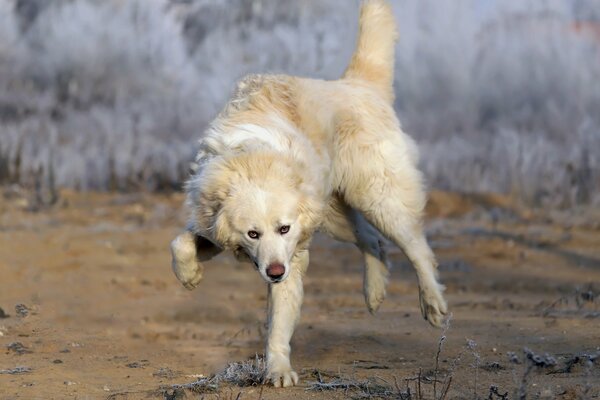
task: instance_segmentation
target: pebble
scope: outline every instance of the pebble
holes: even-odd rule
[[[20,355],[27,353],[31,353],[31,351],[25,346],[20,342],[10,342],[6,347],[7,349],[16,353]]]
[[[15,306],[15,311],[18,317],[26,317],[29,313],[30,310],[29,309],[25,304],[18,304],[16,305]]]
[[[31,372],[31,368],[29,367],[24,366],[20,366],[15,368],[6,370],[0,370],[0,374],[8,374],[12,375],[26,373]]]

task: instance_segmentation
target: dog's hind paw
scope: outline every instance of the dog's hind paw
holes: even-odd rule
[[[370,313],[375,314],[385,299],[386,295],[385,288],[377,287],[379,288],[372,288],[365,290],[365,302]]]
[[[268,372],[267,377],[267,381],[272,383],[274,387],[278,388],[281,387],[290,387],[298,384],[299,379],[297,373],[291,369],[276,369]]]
[[[387,268],[384,263],[379,260],[371,258],[369,254],[365,255],[367,262],[365,272],[363,289],[365,298],[365,302],[370,313],[375,314],[386,297],[386,285],[387,287],[389,273]]]
[[[442,293],[444,288],[443,286],[436,283],[434,287],[422,286],[419,291],[419,296],[421,311],[424,318],[432,325],[436,327],[443,327],[446,315],[448,311],[447,305]]]

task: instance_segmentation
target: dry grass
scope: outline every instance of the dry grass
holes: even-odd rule
[[[249,72],[270,71],[330,78],[339,77],[353,48],[354,23],[358,10],[356,2],[322,1],[214,1],[186,2],[173,0],[108,2],[19,0],[0,2],[0,182],[41,188],[40,204],[51,202],[53,187],[162,190],[178,188],[187,175],[187,162],[193,159],[195,141],[226,99],[236,79]],[[403,0],[395,3],[401,36],[397,51],[397,109],[407,131],[417,139],[423,150],[422,164],[430,183],[444,189],[464,191],[502,191],[531,204],[566,207],[577,204],[599,204],[600,138],[600,62],[600,43],[593,34],[596,24],[582,25],[581,21],[597,21],[595,0],[585,0],[569,3],[514,0],[491,3],[485,11],[467,2],[440,4],[433,0]]]
[[[253,359],[229,364],[226,369],[217,374],[207,377],[198,379],[197,381],[186,384],[173,385],[171,389],[178,391],[185,390],[200,394],[207,393],[214,393],[218,391],[223,383],[229,384],[241,387],[256,386],[263,384],[266,371],[265,359],[256,355]]]
[[[437,350],[434,355],[432,369],[425,374],[421,368],[412,377],[393,377],[392,381],[376,375],[368,378],[360,378],[314,369],[306,377],[306,392],[341,392],[346,398],[361,399],[439,400],[445,400],[459,394],[473,399],[504,400],[509,399],[509,392],[502,389],[493,382],[484,385],[478,370],[494,371],[507,369],[496,362],[485,362],[478,350],[476,340],[468,339],[457,355],[451,360],[446,360],[448,367],[442,371],[440,367],[440,361],[450,323],[450,316],[438,341]],[[577,390],[581,399],[589,398],[592,387],[592,370],[600,360],[600,352],[582,353],[558,360],[548,353],[538,354],[527,348],[523,348],[522,356],[509,351],[507,355],[515,381],[515,388],[512,398],[523,400],[530,397],[530,389],[537,374],[557,374],[570,373],[575,365],[582,365],[586,379],[585,385]],[[187,391],[198,394],[221,393],[230,385],[237,387],[263,386],[266,370],[264,359],[258,356],[245,361],[229,364],[226,369],[210,377],[201,378],[194,382],[170,386],[162,391],[163,395],[169,398],[177,398]],[[458,391],[451,396],[452,385],[462,365],[469,357],[471,361],[464,366],[470,370],[468,382],[460,382],[462,387],[473,387],[469,394]]]

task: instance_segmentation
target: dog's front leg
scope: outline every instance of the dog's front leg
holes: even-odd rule
[[[269,285],[268,312],[269,330],[266,350],[267,366],[267,380],[273,383],[274,387],[289,387],[298,383],[298,374],[291,368],[290,357],[290,341],[295,327],[299,319],[301,306],[303,298],[303,287],[302,278],[308,264],[308,251],[304,250],[297,254],[292,261],[290,275],[282,282]]]
[[[203,262],[209,260],[221,252],[221,249],[217,247],[208,240],[202,237],[195,235],[189,231],[185,231],[177,236],[171,243],[172,263],[172,269],[178,279],[186,288],[191,290],[197,286],[202,278],[204,269]]]

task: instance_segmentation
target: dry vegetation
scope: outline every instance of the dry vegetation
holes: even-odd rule
[[[538,354],[527,348],[522,349],[522,357],[513,352],[507,352],[507,367],[497,362],[490,362],[481,366],[481,357],[477,350],[477,343],[468,338],[463,350],[450,363],[450,368],[444,371],[440,371],[440,355],[446,336],[442,335],[438,343],[438,348],[432,368],[425,374],[421,368],[412,376],[400,378],[393,376],[388,380],[376,375],[364,379],[325,372],[314,368],[308,375],[310,380],[306,384],[306,392],[341,392],[344,397],[356,399],[439,400],[457,397],[456,393],[448,398],[452,384],[454,370],[461,367],[461,360],[470,356],[472,362],[465,367],[472,368],[471,380],[460,382],[461,386],[472,386],[472,393],[462,393],[462,398],[498,400],[537,398],[574,397],[582,399],[596,398],[600,396],[597,385],[592,384],[594,374],[593,370],[600,367],[600,350],[590,353],[577,354],[561,358],[560,362],[553,356],[547,353]],[[155,394],[159,393],[166,398],[184,397],[188,392],[202,395],[224,393],[223,383],[234,393],[236,388],[263,386],[266,369],[262,358],[256,355],[253,359],[229,364],[225,370],[209,377],[204,377],[190,383],[173,385],[153,392]],[[547,375],[571,373],[575,365],[583,368],[584,382],[581,387],[571,392],[556,393],[551,391],[532,393],[530,385],[536,386],[536,375]],[[515,379],[513,392],[503,391],[495,384],[478,384],[479,368],[489,372],[510,368]],[[241,398],[242,391],[238,391],[237,398]],[[444,330],[445,334],[449,326]]]
[[[245,73],[272,71],[332,78],[340,76],[352,49],[357,2],[237,0],[217,1],[158,0],[92,1],[7,0],[0,3],[0,181],[51,189],[55,186],[102,189],[177,188],[187,173],[187,162],[193,158],[194,143],[228,95],[234,81]],[[533,205],[565,207],[577,204],[598,204],[600,133],[600,19],[595,0],[559,1],[514,0],[506,1],[467,0],[440,4],[436,1],[406,0],[394,2],[401,32],[397,55],[397,108],[407,131],[417,138],[425,155],[422,162],[432,186],[468,192],[504,192]]]

